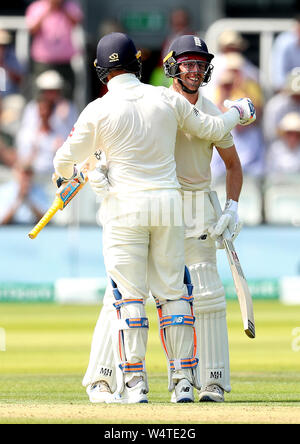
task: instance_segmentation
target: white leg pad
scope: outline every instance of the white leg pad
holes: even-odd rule
[[[91,384],[100,380],[106,381],[109,385],[112,392],[116,390],[116,373],[111,337],[111,321],[114,316],[115,318],[115,308],[111,305],[103,305],[94,332],[92,342],[88,367],[82,382],[82,385],[86,387]]]
[[[144,304],[140,303],[129,303],[121,306],[119,310],[120,314],[120,318],[115,317],[111,325],[113,349],[117,374],[117,392],[120,393],[124,390],[124,384],[128,382],[135,376],[142,376],[147,386],[147,380],[145,366],[144,364],[148,337],[148,321],[146,317]],[[120,364],[123,368],[123,370],[120,369]]]
[[[194,301],[194,312],[196,319],[195,325],[197,334],[198,352],[200,364],[200,378],[202,387],[212,384],[217,384],[223,388],[226,392],[230,392],[231,388],[230,383],[229,353],[227,323],[226,320],[226,308],[225,291],[217,271],[216,265],[211,263],[192,264],[189,268],[192,282],[194,287],[193,291]]]
[[[165,351],[168,359],[174,360],[174,370],[170,370],[170,365],[168,365],[169,373],[169,390],[172,391],[177,382],[182,379],[188,379],[190,383],[197,387],[199,386],[199,378],[197,378],[198,370],[198,365],[195,369],[187,368],[180,368],[180,360],[192,358],[194,349],[194,330],[192,325],[171,325],[161,330],[161,335],[164,335],[164,341],[162,340],[164,347],[166,347]],[[191,316],[191,306],[187,301],[179,300],[174,301],[169,301],[162,305],[162,316],[176,316],[179,318],[185,315]]]

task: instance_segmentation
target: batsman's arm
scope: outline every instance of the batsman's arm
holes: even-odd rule
[[[97,120],[95,116],[97,109],[95,109],[95,104],[91,103],[83,110],[68,137],[61,147],[56,151],[53,163],[55,171],[57,175],[66,178],[72,178],[74,170],[74,166],[81,164],[84,162],[98,150],[101,145],[98,136]]]
[[[218,141],[224,138],[224,136],[230,132],[239,122],[239,114],[237,110],[233,108],[226,112],[215,116],[207,114],[198,109],[192,105],[180,94],[174,92],[175,97],[173,101],[177,114],[177,121],[180,129],[202,139]]]

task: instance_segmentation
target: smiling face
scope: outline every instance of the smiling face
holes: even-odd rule
[[[187,88],[194,91],[198,90],[203,81],[208,68],[209,64],[207,60],[204,56],[200,56],[196,54],[189,54],[178,58],[177,61],[179,64],[180,79]]]

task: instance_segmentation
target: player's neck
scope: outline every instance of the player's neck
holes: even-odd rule
[[[193,105],[195,105],[198,100],[199,94],[199,93],[197,90],[195,93],[191,94],[184,91],[179,83],[175,79],[172,86],[175,91],[181,94]]]

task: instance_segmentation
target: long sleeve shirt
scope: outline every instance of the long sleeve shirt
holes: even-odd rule
[[[80,163],[94,153],[100,150],[104,152],[107,160],[108,176],[111,192],[130,192],[160,189],[181,188],[176,176],[175,147],[177,128],[202,139],[215,141],[222,140],[239,121],[239,114],[235,107],[223,114],[216,116],[205,114],[192,105],[182,95],[163,87],[156,87],[142,83],[132,74],[121,74],[111,79],[108,83],[108,94],[92,102],[84,109],[75,125],[71,134],[58,150],[54,159],[54,166],[57,173],[66,178],[72,177],[74,164]]]

